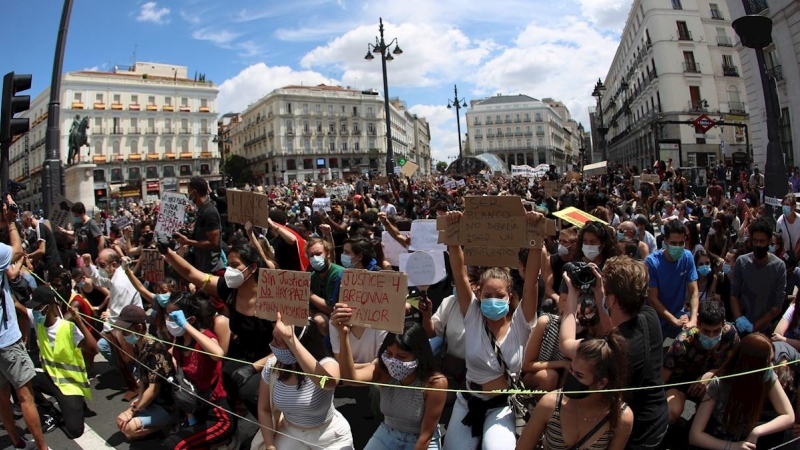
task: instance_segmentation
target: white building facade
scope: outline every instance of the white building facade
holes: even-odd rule
[[[800,31],[800,3],[795,0],[749,0],[752,12],[771,18],[773,22],[772,34],[773,44],[764,49],[769,79],[776,84],[781,114],[779,123],[780,129],[780,141],[787,167],[799,166],[800,156],[796,143],[800,142]],[[754,162],[763,168],[766,162],[767,132],[764,96],[754,50],[742,46],[737,37],[736,47],[744,68],[743,73],[748,102],[751,108],[751,128],[754,158]],[[742,0],[729,0],[729,6],[733,19],[743,16],[745,12]]]
[[[363,91],[341,87],[320,85],[316,86],[289,86],[275,90],[258,100],[240,113],[241,122],[230,131],[231,153],[246,158],[251,164],[256,183],[272,185],[294,181],[313,180],[320,181],[338,179],[370,172],[384,172],[386,164],[386,130],[383,98],[373,91]],[[405,158],[421,165],[417,175],[429,174],[430,160],[429,132],[424,145],[415,145],[415,118],[397,100],[390,104],[394,160]]]
[[[568,169],[567,149],[570,139],[565,131],[566,124],[570,119],[561,116],[558,111],[543,101],[524,95],[505,96],[500,94],[481,100],[473,100],[467,113],[468,145],[465,151],[465,156],[489,153],[497,155],[507,166],[509,171],[512,165],[527,165],[534,167],[540,164],[554,164],[560,173]]]
[[[739,56],[733,46],[735,35],[731,26],[731,15],[724,1],[692,0],[634,0],[612,66],[603,80],[605,88],[601,97],[602,124],[609,128],[605,143],[600,135],[593,136],[594,143],[610,162],[633,165],[643,168],[651,166],[656,159],[665,160],[672,159],[674,167],[715,166],[723,157],[730,164],[746,164],[751,157],[748,142],[749,117]],[[719,125],[704,133],[689,123],[705,113]],[[599,123],[593,123],[593,132]]]
[[[219,173],[220,156],[216,144],[212,143],[216,130],[216,101],[218,90],[213,83],[188,79],[186,67],[151,63],[136,63],[134,67],[106,72],[81,71],[62,75],[60,157],[66,165],[68,154],[69,132],[74,119],[88,117],[89,127],[87,131],[89,147],[80,149],[80,162],[97,164],[94,174],[95,194],[98,206],[109,207],[112,200],[154,202],[165,191],[183,191],[192,176],[204,176],[213,186],[221,180]],[[10,150],[10,178],[28,185],[28,189],[20,194],[20,203],[33,210],[43,208],[41,171],[45,158],[45,139],[49,93],[48,87],[33,100],[30,109],[21,115],[32,120],[29,132],[17,138]]]

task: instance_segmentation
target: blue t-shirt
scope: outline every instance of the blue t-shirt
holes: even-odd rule
[[[688,282],[697,281],[698,277],[693,257],[690,251],[685,250],[680,259],[675,262],[668,261],[664,250],[659,250],[647,256],[645,263],[649,272],[649,287],[658,289],[658,299],[670,313],[677,317],[685,303]],[[665,322],[662,317],[661,322]]]
[[[15,343],[23,337],[18,325],[13,297],[11,296],[9,282],[6,272],[10,265],[13,252],[12,248],[8,245],[0,243],[0,269],[3,279],[3,293],[5,300],[5,311],[0,312],[0,348],[5,348]],[[5,325],[2,321],[4,315],[6,319]]]

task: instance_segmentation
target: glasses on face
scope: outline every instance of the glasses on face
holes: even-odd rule
[[[112,264],[110,263],[102,262],[98,262],[97,265],[97,267],[101,269],[105,269],[109,267]]]

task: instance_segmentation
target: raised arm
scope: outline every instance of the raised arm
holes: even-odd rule
[[[124,263],[122,267],[129,280],[133,286],[140,294],[143,300],[150,304],[154,304],[155,295],[149,291],[135,275],[134,270],[133,271],[128,263]]]
[[[170,248],[170,237],[165,235],[158,236],[158,250],[164,255],[166,262],[170,264],[177,273],[188,282],[196,286],[204,291],[212,297],[219,297],[217,290],[217,284],[220,278],[210,274],[206,274],[197,269],[180,256]]]
[[[453,277],[460,309],[462,315],[466,315],[473,296],[472,290],[469,283],[467,268],[465,265],[465,259],[463,249],[457,245],[450,245],[448,249]],[[457,226],[462,216],[461,212],[448,212],[447,215],[449,226]]]
[[[353,356],[350,344],[350,327],[346,324],[350,319],[352,315],[352,311],[347,304],[337,303],[334,308],[330,321],[331,325],[337,328],[339,335],[339,352],[337,360],[339,364],[340,377],[339,381],[345,384],[355,384],[352,382],[383,382],[388,380],[388,376],[378,369],[377,359],[371,363],[365,364],[361,364],[357,367],[353,360]]]
[[[533,322],[536,318],[536,314],[538,306],[538,287],[539,279],[542,263],[542,248],[532,248],[529,252],[525,270],[525,281],[523,289],[522,310],[527,323]],[[540,213],[531,211],[526,214],[528,225],[532,227],[545,217]]]

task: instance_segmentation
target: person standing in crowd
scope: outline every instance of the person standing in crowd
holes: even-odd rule
[[[766,331],[773,319],[780,314],[784,301],[786,282],[786,270],[784,261],[769,252],[770,239],[773,233],[773,227],[767,219],[760,217],[752,222],[749,227],[750,242],[753,252],[743,255],[736,259],[731,282],[731,307],[737,329],[741,335],[745,335],[749,333]]]
[[[140,377],[140,383],[137,395],[130,403],[130,407],[118,415],[116,422],[118,428],[128,441],[134,441],[161,430],[170,423],[172,412],[172,396],[169,380],[175,376],[175,368],[172,358],[164,344],[151,338],[147,331],[147,315],[141,307],[136,305],[126,305],[116,317],[114,324],[120,331],[124,341],[133,347],[134,355]]]
[[[622,399],[622,393],[618,391],[606,393],[602,391],[624,388],[626,379],[626,348],[628,344],[619,333],[613,331],[602,339],[584,340],[579,344],[565,381],[562,392],[547,394],[537,403],[515,449],[526,450],[534,448],[542,437],[545,449],[558,449],[587,448],[593,450],[623,450],[628,440],[634,423],[634,415]]]
[[[49,450],[43,435],[39,414],[34,399],[32,381],[36,375],[34,365],[24,346],[6,271],[13,264],[19,261],[24,255],[21,243],[21,235],[16,225],[17,207],[9,194],[2,203],[2,216],[0,220],[0,227],[9,241],[0,243],[0,269],[3,273],[0,277],[0,303],[2,318],[0,324],[0,419],[14,447],[29,450]],[[25,423],[34,440],[29,441],[22,438],[16,427],[11,402],[11,392],[9,384],[15,389]]]
[[[73,214],[74,235],[77,242],[77,249],[81,254],[88,253],[93,261],[97,259],[98,255],[105,247],[105,239],[102,229],[94,219],[87,215],[86,208],[82,202],[75,202],[70,210]]]
[[[513,291],[513,279],[507,269],[495,267],[485,270],[480,278],[477,297],[470,286],[463,250],[460,246],[448,246],[456,293],[465,326],[466,360],[467,371],[466,376],[468,388],[476,393],[458,393],[447,431],[446,450],[474,450],[480,447],[486,450],[510,449],[516,445],[515,426],[515,415],[509,406],[507,394],[488,395],[481,393],[512,388],[513,378],[521,373],[525,343],[528,339],[535,319],[538,305],[538,284],[542,259],[542,249],[531,249],[527,260],[523,297],[518,307],[516,295]],[[446,218],[452,227],[459,223],[462,217],[461,212],[450,212]],[[527,212],[527,224],[534,225],[544,216],[537,212]]]
[[[139,388],[129,366],[130,360],[128,356],[132,351],[132,347],[122,337],[119,331],[113,329],[111,324],[115,322],[123,309],[127,306],[132,305],[142,308],[142,303],[140,295],[133,286],[121,267],[123,262],[117,253],[111,249],[104,249],[97,258],[96,265],[92,264],[91,255],[87,253],[82,256],[85,273],[91,277],[93,285],[104,288],[109,290],[109,301],[107,310],[101,314],[101,318],[105,323],[103,330],[103,336],[98,343],[99,350],[109,363],[116,365],[129,391],[123,396],[127,400],[131,400]]]
[[[666,391],[669,408],[670,425],[676,423],[683,413],[686,399],[698,405],[704,397],[708,380],[715,376],[724,363],[731,355],[739,342],[739,337],[734,325],[725,321],[725,309],[721,302],[711,299],[701,301],[698,316],[698,326],[681,332],[671,345],[664,359],[662,370],[662,377],[664,384],[680,384]],[[693,384],[683,384],[691,381],[697,381]]]
[[[781,236],[783,244],[783,251],[788,252],[793,252],[794,255],[800,255],[800,221],[796,212],[796,199],[793,193],[789,193],[782,200],[782,215],[778,218],[776,227]]]
[[[194,228],[190,238],[179,233],[175,233],[175,239],[179,244],[191,247],[191,261],[201,272],[214,273],[224,268],[223,261],[221,257],[221,222],[219,213],[213,200],[209,198],[209,189],[207,181],[203,178],[195,177],[190,180],[188,188],[189,199],[197,210]]]
[[[698,407],[690,432],[690,443],[701,448],[755,449],[759,438],[791,428],[796,416],[790,402],[771,367],[774,353],[772,344],[767,337],[758,332],[744,337],[725,364],[718,373],[719,376],[731,375],[728,379],[715,378],[708,385],[704,399]],[[759,424],[767,398],[777,414],[772,420]]]
[[[47,279],[47,272],[57,269],[61,266],[61,262],[55,237],[49,227],[39,220],[29,211],[24,211],[20,217],[20,221],[23,228],[32,230],[35,237],[34,249],[29,247],[27,256],[33,264],[34,268],[34,273],[42,279]]]
[[[397,211],[395,207],[391,202],[390,194],[386,193],[378,195],[378,201],[380,208],[379,212],[384,213],[388,216],[396,215]]]
[[[667,432],[669,421],[668,409],[661,374],[663,341],[658,313],[650,306],[645,304],[649,283],[648,269],[645,264],[624,256],[608,259],[601,273],[594,269],[596,280],[594,288],[595,301],[603,307],[599,309],[600,319],[600,328],[605,334],[615,327],[627,341],[628,369],[629,377],[628,388],[641,388],[623,395],[634,415],[633,429],[626,448],[633,450],[658,449]],[[576,339],[576,327],[575,312],[577,308],[579,291],[566,276],[569,291],[561,326],[561,351],[563,355],[574,360],[581,340]]]
[[[698,277],[692,253],[685,248],[686,238],[686,226],[678,220],[671,220],[664,227],[666,249],[657,251],[649,256],[645,261],[649,274],[649,280],[648,301],[660,316],[662,327],[662,335],[673,338],[683,329],[693,328],[697,322],[697,313],[699,306],[699,296],[697,284]],[[687,296],[689,300],[689,309],[685,308]]]

